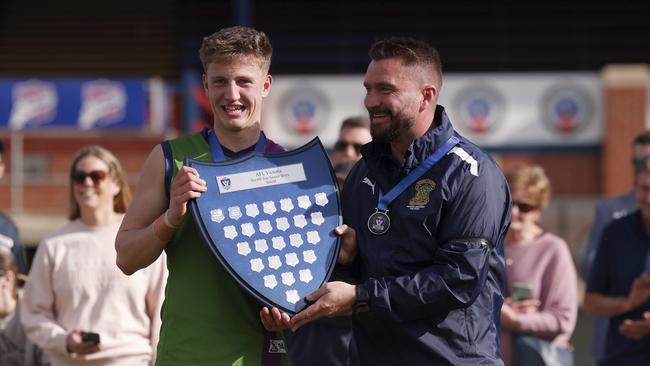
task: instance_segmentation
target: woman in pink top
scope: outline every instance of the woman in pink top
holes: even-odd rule
[[[164,257],[130,277],[123,274],[116,265],[115,238],[124,214],[132,198],[124,172],[118,160],[108,151],[98,146],[89,146],[82,149],[73,160],[70,172],[70,222],[49,235],[40,243],[33,262],[21,304],[21,320],[28,337],[50,355],[53,365],[146,365],[152,362],[158,337],[160,322],[160,307],[162,303],[166,274]]]
[[[512,193],[512,220],[505,242],[506,274],[507,281],[506,290],[507,297],[501,311],[502,340],[501,347],[506,365],[518,366],[551,365],[573,365],[573,359],[569,342],[576,323],[578,303],[577,277],[571,254],[564,240],[553,234],[545,231],[538,225],[542,213],[549,201],[551,193],[550,183],[541,167],[534,165],[520,165],[514,167],[505,174]]]

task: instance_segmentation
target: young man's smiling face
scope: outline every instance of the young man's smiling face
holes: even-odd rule
[[[209,63],[203,76],[203,85],[214,113],[214,128],[235,132],[244,130],[260,123],[263,99],[269,94],[272,78],[255,58],[241,58],[230,61],[223,61],[219,60]]]

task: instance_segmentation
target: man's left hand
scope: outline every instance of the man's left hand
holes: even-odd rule
[[[295,331],[303,325],[324,316],[331,317],[339,316],[351,310],[356,300],[355,286],[341,281],[327,282],[323,287],[322,287],[306,297],[307,301],[313,301],[314,303],[296,315],[291,320],[292,331]]]
[[[631,339],[638,340],[644,337],[650,333],[650,312],[645,312],[643,315],[643,319],[639,320],[635,320],[627,319],[620,325],[619,330],[624,336]]]

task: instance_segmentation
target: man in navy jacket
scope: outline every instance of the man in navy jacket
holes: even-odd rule
[[[307,297],[313,304],[289,320],[293,330],[321,316],[335,316],[352,309],[355,340],[361,365],[503,365],[499,349],[499,313],[503,298],[504,269],[503,240],[510,221],[511,198],[505,179],[495,162],[476,146],[455,132],[443,107],[436,105],[442,82],[440,62],[437,50],[423,42],[406,38],[391,38],[374,43],[370,51],[371,61],[363,83],[367,92],[364,102],[370,114],[373,141],[362,148],[363,157],[350,172],[343,191],[343,214],[345,225],[336,230],[342,237],[342,252],[338,262],[356,269],[359,282],[356,286],[341,282],[331,282]],[[287,317],[273,310],[275,325],[287,324]],[[267,326],[270,320],[262,318]]]

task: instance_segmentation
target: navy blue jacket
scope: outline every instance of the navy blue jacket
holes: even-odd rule
[[[347,177],[342,198],[344,222],[356,230],[359,253],[356,264],[360,282],[366,286],[370,295],[370,311],[353,315],[354,336],[361,365],[503,365],[499,349],[499,316],[503,299],[504,273],[503,239],[510,222],[511,197],[505,178],[495,162],[484,152],[464,138],[443,158],[393,201],[389,208],[391,226],[386,234],[377,237],[368,230],[368,218],[376,209],[379,188],[385,194],[400,180],[446,142],[454,130],[443,108],[438,106],[434,121],[437,125],[410,146],[404,164],[397,162],[392,158],[389,146],[371,142],[363,147],[363,156]],[[480,242],[479,238],[488,239],[490,246]]]

